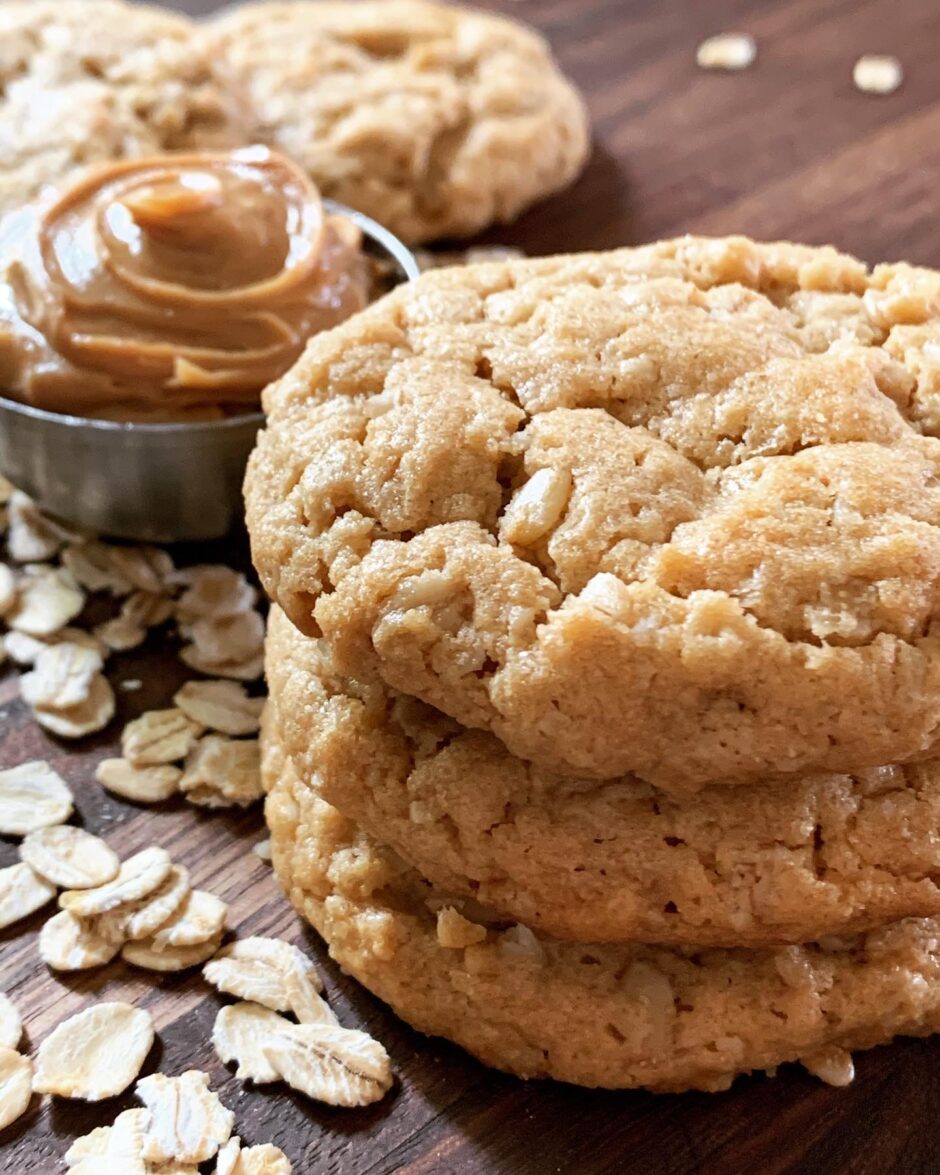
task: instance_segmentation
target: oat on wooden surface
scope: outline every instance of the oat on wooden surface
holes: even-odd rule
[[[37,1053],[33,1085],[34,1091],[90,1101],[97,1101],[123,1092],[137,1077],[154,1040],[153,1020],[148,1012],[122,1002],[106,1002],[96,1004],[63,1021],[42,1042]]]
[[[10,1048],[0,1046],[0,1131],[12,1123],[26,1111],[32,1095],[32,1083],[33,1069],[29,1058]]]
[[[282,1012],[291,1011],[291,1000],[286,978],[292,967],[298,967],[316,992],[322,992],[322,982],[312,962],[294,945],[276,939],[250,936],[226,946],[204,969],[204,978],[221,992]]]
[[[22,862],[0,870],[0,929],[5,928],[35,912],[55,897],[56,889],[43,878],[33,871],[28,864]]]
[[[213,938],[205,942],[184,946],[166,946],[159,949],[155,947],[152,939],[126,942],[121,949],[121,956],[124,961],[135,967],[156,972],[172,972],[184,970],[201,965],[217,951],[220,943],[220,938]]]
[[[708,38],[700,44],[696,52],[696,61],[700,68],[730,71],[738,71],[748,68],[755,61],[757,54],[756,42],[751,35],[740,33],[724,33]]]
[[[73,807],[73,794],[58,774],[46,761],[34,760],[0,771],[0,836],[24,836],[38,829],[63,823],[70,817]]]
[[[52,885],[64,888],[80,889],[100,886],[114,879],[118,874],[120,863],[118,856],[103,840],[73,825],[59,825],[36,830],[27,835],[20,847],[20,857]]]
[[[136,1093],[149,1112],[144,1134],[143,1156],[148,1162],[165,1163],[170,1161],[200,1163],[213,1157],[231,1135],[234,1117],[209,1087],[209,1077],[199,1070],[189,1070],[178,1077],[168,1077],[158,1072],[137,1082]]]
[[[242,684],[231,680],[218,679],[214,680],[187,682],[174,696],[174,703],[191,720],[210,730],[229,736],[242,736],[254,734],[258,731],[264,698],[250,698]]]
[[[279,1035],[270,1044],[262,1046],[265,1057],[291,1087],[314,1099],[331,1105],[347,1107],[364,1106],[381,1099],[391,1087],[392,1079],[390,1060],[384,1047],[364,1032],[327,1024],[294,1025],[291,1032]]]
[[[888,95],[897,90],[904,80],[903,69],[897,58],[886,55],[865,55],[858,59],[853,69],[853,80],[856,88],[863,92],[876,95]]]
[[[126,799],[146,804],[163,802],[178,792],[182,772],[181,768],[167,764],[148,766],[136,766],[125,758],[112,758],[102,760],[95,769],[95,778],[107,790]]]
[[[20,1042],[23,1030],[22,1022],[19,1012],[8,996],[0,993],[0,1047],[16,1049]]]
[[[39,956],[47,966],[56,971],[72,971],[89,969],[105,965],[113,959],[120,949],[120,945],[97,933],[94,919],[78,918],[67,910],[61,910],[43,924],[39,934],[38,945]]]
[[[121,865],[117,876],[114,880],[94,889],[66,891],[60,895],[59,903],[62,908],[82,917],[105,914],[112,910],[150,895],[165,881],[172,867],[170,856],[164,849],[155,846],[141,851],[126,859]]]

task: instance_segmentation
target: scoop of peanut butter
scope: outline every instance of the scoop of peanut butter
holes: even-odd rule
[[[263,387],[292,366],[310,336],[343,320],[366,304],[369,280],[357,230],[349,221],[325,215],[317,189],[292,162],[262,147],[231,152],[165,156],[93,167],[58,195],[10,214],[0,224],[0,394],[55,412],[123,420],[179,420],[209,418],[258,406]]]

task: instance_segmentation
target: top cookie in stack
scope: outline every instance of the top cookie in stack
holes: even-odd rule
[[[357,679],[379,678],[470,726],[494,732],[514,753],[556,771],[602,779],[630,772],[674,792],[824,771],[852,771],[916,758],[931,749],[940,718],[938,600],[940,501],[936,340],[940,338],[940,275],[902,265],[867,268],[834,250],[733,240],[686,239],[605,254],[506,262],[431,273],[310,344],[301,362],[266,394],[270,418],[247,476],[248,510],[255,562],[267,588],[301,630],[328,638],[338,670]]]

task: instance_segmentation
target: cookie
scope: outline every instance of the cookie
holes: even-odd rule
[[[567,186],[582,171],[590,139],[583,102],[555,65],[548,46],[536,33],[510,20],[480,12],[416,0],[317,1],[249,4],[222,15],[209,26],[210,43],[229,63],[250,94],[258,117],[257,136],[290,155],[307,169],[324,194],[369,214],[410,242],[473,234],[492,223],[511,221],[533,202]]]
[[[940,916],[940,765],[936,761],[742,788],[710,787],[692,797],[676,798],[632,777],[604,783],[564,778],[514,758],[492,734],[464,729],[428,707],[376,683],[362,684],[336,674],[323,642],[303,637],[276,607],[269,618],[266,675],[279,717],[279,733],[303,780],[316,776],[318,794],[450,893],[473,899],[539,932],[566,939],[748,946],[800,942],[867,929],[907,916]]]
[[[4,163],[0,180],[0,213],[35,197],[48,184],[60,182],[73,169],[87,164],[172,150],[240,146],[249,141],[250,121],[245,102],[234,83],[221,76],[188,20],[163,10],[115,0],[5,0],[0,6],[0,150]]]
[[[248,515],[256,564],[270,593],[304,632],[329,638],[340,671],[364,681],[377,676],[470,726],[493,731],[516,755],[574,775],[607,779],[631,772],[672,791],[905,762],[931,751],[940,723],[940,324],[940,274],[899,264],[873,270],[828,248],[688,238],[602,254],[511,261],[430,272],[312,343],[296,366],[266,393],[270,419],[247,474]]]
[[[725,1090],[738,1074],[796,1061],[838,1085],[852,1079],[849,1049],[872,1047],[900,1035],[928,1035],[940,1026],[940,921],[906,920],[856,938],[754,951],[563,943],[496,920],[477,907],[460,912],[460,901],[437,889],[300,783],[268,730],[264,758],[274,866],[292,902],[325,938],[334,959],[419,1031],[451,1039],[488,1064],[525,1077],[551,1077],[588,1086],[643,1087],[658,1091]]]

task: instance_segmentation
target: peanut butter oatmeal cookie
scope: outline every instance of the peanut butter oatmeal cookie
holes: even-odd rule
[[[22,204],[81,165],[172,150],[243,145],[250,135],[246,102],[239,97],[236,85],[220,75],[189,20],[163,10],[115,0],[5,0],[0,6],[0,155],[4,160],[0,181],[0,213]]]
[[[537,34],[512,21],[480,12],[416,0],[361,0],[357,2],[254,3],[236,8],[209,25],[210,44],[228,59],[251,96],[258,118],[258,137],[288,153],[305,167],[325,194],[370,214],[410,242],[472,234],[493,222],[509,222],[533,202],[568,185],[582,169],[588,150],[587,120],[581,98],[555,65],[548,46]]]
[[[562,777],[513,757],[488,733],[466,730],[429,707],[377,683],[361,684],[335,673],[323,642],[302,637],[276,608],[269,619],[267,675],[280,737],[303,779],[316,778],[317,793],[449,892],[480,902],[536,930],[564,939],[750,946],[797,942],[867,929],[902,917],[940,915],[940,849],[934,832],[940,823],[940,765],[936,761],[738,788],[710,786],[693,797],[672,797],[633,777],[601,783]]]
[[[329,638],[339,671],[362,681],[376,678],[502,740],[513,753],[566,773],[607,779],[630,771],[671,791],[869,767],[924,756],[937,741],[940,701],[940,274],[903,265],[865,266],[828,248],[689,238],[603,254],[511,261],[430,272],[312,343],[296,366],[267,392],[268,423],[247,475],[248,513],[256,563],[269,591],[304,632]]]
[[[928,1035],[940,1026],[940,922],[909,919],[855,938],[753,951],[564,943],[500,921],[432,886],[299,781],[269,733],[264,752],[275,868],[293,903],[327,940],[332,957],[418,1030],[451,1039],[487,1063],[525,1077],[552,1077],[589,1086],[644,1087],[659,1091],[726,1089],[738,1074],[796,1061],[833,1083],[845,1084],[853,1077],[850,1050],[882,1044],[896,1035]]]

